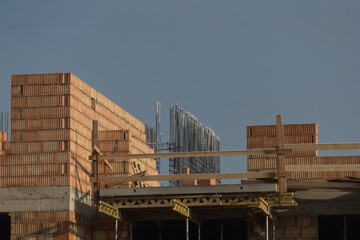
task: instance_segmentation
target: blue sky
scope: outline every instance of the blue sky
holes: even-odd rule
[[[42,0],[3,0],[0,4],[0,111],[10,111],[10,75],[20,73],[68,72],[73,73],[145,123],[154,124],[155,100],[162,103],[162,129],[164,141],[168,138],[168,117],[170,104],[177,103],[195,115],[199,120],[213,129],[221,139],[221,150],[246,149],[246,125],[275,124],[275,114],[282,113],[284,123],[319,123],[319,142],[343,142],[360,141],[360,113],[358,105],[360,98],[360,27],[360,1],[337,1],[333,0],[313,1],[268,1],[162,0],[158,1],[132,0],[68,0],[64,1]],[[241,157],[222,159],[223,172],[246,171],[246,159]]]

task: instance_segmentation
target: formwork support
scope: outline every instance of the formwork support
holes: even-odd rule
[[[275,219],[273,219],[272,224],[272,236],[273,240],[277,239],[276,238],[276,232]]]
[[[159,238],[157,239],[162,240],[162,221],[160,220],[158,220],[158,226]]]
[[[133,227],[131,223],[130,228],[130,240],[133,240]]]
[[[265,238],[267,240],[269,240],[269,216],[266,216],[266,223]]]
[[[189,219],[187,216],[186,221],[186,240],[189,240]]]
[[[223,234],[224,236],[223,227],[223,220],[221,217],[220,230],[220,239],[223,240]]]
[[[278,185],[279,191],[280,193],[287,192],[287,181],[285,165],[285,155],[286,154],[277,152],[277,163]],[[284,149],[285,145],[284,142],[285,142],[283,125],[282,121],[282,117],[281,114],[280,114],[276,116],[276,120],[277,142],[277,148],[280,149]]]
[[[201,226],[202,225],[198,224],[198,240],[201,240]]]
[[[119,239],[118,238],[118,219],[115,219],[115,240]]]

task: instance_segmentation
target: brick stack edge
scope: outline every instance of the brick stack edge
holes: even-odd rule
[[[308,165],[310,166],[319,164],[323,165],[330,164],[360,164],[360,156],[318,156],[318,151],[295,151],[290,154],[286,154],[286,165]],[[247,149],[262,149],[276,146],[276,125],[265,125],[263,126],[247,126]],[[285,144],[318,143],[318,128],[317,124],[290,124],[284,126]],[[291,171],[289,178],[290,180],[305,181],[325,181],[329,179],[336,179],[348,177],[360,177],[360,173],[357,171],[353,171],[350,166],[349,171]],[[265,156],[259,155],[252,155],[248,157],[248,172],[272,172],[276,171],[276,155],[269,155]]]
[[[6,140],[6,134],[1,132],[0,137],[0,160],[1,164],[0,187],[5,188],[36,187],[49,187],[68,186],[76,190],[78,195],[92,199],[94,190],[90,180],[92,172],[92,163],[87,159],[91,153],[92,129],[92,121],[97,119],[99,126],[99,148],[106,154],[153,153],[153,149],[146,145],[145,124],[131,115],[71,73],[13,75],[11,87],[11,142]],[[40,239],[45,236],[49,239],[90,239],[90,233],[95,239],[113,239],[113,233],[112,229],[98,227],[91,233],[92,226],[98,221],[92,220],[92,216],[83,216],[75,210],[53,211],[41,211],[17,212],[15,203],[11,215],[11,239],[21,239],[21,237],[31,237],[31,239]],[[157,174],[155,159],[141,159],[135,161],[110,160],[115,170],[111,172],[103,163],[100,167],[100,174],[108,176],[130,175],[134,173],[131,164],[135,162],[139,169],[152,175]],[[86,208],[91,209],[91,202],[80,202]],[[159,182],[148,182],[148,186],[159,186]],[[128,229],[126,225],[120,224],[119,229]],[[130,183],[120,187],[130,187]],[[129,239],[125,235],[119,239]]]
[[[288,240],[299,239],[318,239],[318,216],[280,216],[276,231],[276,239]],[[330,164],[360,164],[360,156],[318,156],[318,151],[295,151],[290,154],[286,154],[286,165],[308,165],[310,166],[319,164],[323,165]],[[247,149],[262,149],[277,146],[276,135],[276,125],[265,125],[261,126],[247,126]],[[285,144],[318,143],[318,128],[317,124],[292,124],[284,126]],[[353,171],[350,168],[349,171],[326,172],[314,171],[294,171],[290,172],[289,180],[298,181],[325,181],[330,179],[343,178],[348,176],[355,177],[360,177],[359,172]],[[276,172],[276,155],[250,155],[247,161],[249,172]]]

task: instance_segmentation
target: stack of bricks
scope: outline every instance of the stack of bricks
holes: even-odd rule
[[[108,240],[106,239],[111,240],[115,239],[115,226],[114,221],[110,220],[106,220],[102,219],[103,220],[96,220],[92,221],[92,230],[93,238],[96,239],[102,240],[103,239]],[[120,221],[118,221],[118,228],[117,226],[118,232],[118,239],[125,240],[130,240],[131,233],[130,232],[130,226]]]
[[[10,151],[10,143],[11,142],[7,141],[7,133],[2,131],[0,131],[0,155],[4,155],[6,153]]]
[[[82,216],[73,212],[65,211],[52,212],[44,211],[42,212],[15,212],[11,214],[11,230],[12,232],[11,239],[41,239],[64,240],[70,240],[91,239],[91,222]]]
[[[98,146],[101,151],[104,155],[123,154],[129,154],[154,153],[154,150],[150,147],[144,142],[136,138],[132,135],[130,130],[103,130],[98,132]],[[152,159],[135,159],[131,160],[109,160],[113,168],[114,169],[110,170],[103,161],[99,167],[99,176],[121,176],[132,175],[140,172],[145,171],[147,175],[154,175],[158,174],[156,170],[156,162]],[[149,182],[143,183],[143,186],[159,186],[159,181]],[[133,186],[133,183],[121,183],[118,185],[114,185],[117,187],[129,187]]]
[[[78,194],[85,196],[93,196],[93,186],[90,181],[93,172],[92,163],[89,158],[92,152],[92,136],[93,120],[98,121],[100,139],[99,146],[106,154],[131,153],[153,153],[153,149],[146,145],[145,124],[138,120],[69,72],[48,74],[12,75],[11,122],[11,142],[6,142],[6,135],[0,134],[1,140],[0,159],[1,165],[0,188],[69,186],[76,190]],[[133,174],[129,166],[133,161],[128,161],[127,163],[112,161],[115,169],[114,174],[103,168],[103,175],[129,175]],[[76,235],[70,227],[60,233],[57,229],[53,239],[89,239],[83,235]],[[157,174],[155,159],[143,159],[136,162],[142,170],[146,170],[148,174]],[[36,239],[40,238],[42,231],[29,231],[29,227],[20,227],[20,232],[12,233],[12,235],[23,235],[32,232],[31,238]],[[72,222],[70,215],[76,213],[69,210],[63,221]],[[44,219],[37,222],[41,225],[52,220]],[[154,182],[150,184],[157,187],[160,182]],[[118,150],[115,149],[114,143],[118,144]],[[21,225],[21,219],[16,224]],[[16,213],[16,205],[13,212]]]
[[[329,157],[319,156],[317,151],[294,151],[291,153],[286,155],[286,166],[293,167],[295,170],[289,171],[288,175],[290,180],[307,181],[325,181],[331,179],[336,179],[348,177],[360,177],[359,171],[355,171],[351,168],[351,164],[360,164],[360,156],[333,156]],[[267,125],[263,126],[247,126],[247,145],[248,149],[267,149],[277,146],[276,125]],[[285,144],[318,143],[318,128],[316,124],[290,124],[288,125],[284,125],[284,130]],[[276,162],[276,155],[250,155],[248,158],[248,172],[275,172],[277,167]],[[345,171],[344,170],[336,171],[326,171],[326,169],[318,170],[315,166],[343,165],[345,164],[350,165],[349,169]],[[307,169],[295,168],[297,164],[305,167]]]
[[[269,149],[277,146],[277,136],[276,125],[264,125],[260,126],[247,126],[247,149]],[[292,124],[288,125],[284,125],[284,144],[318,143],[318,128],[316,124]],[[277,166],[277,160],[276,155],[250,155],[247,162],[249,172],[276,172]],[[286,165],[293,164],[298,164],[298,159],[309,159],[317,157],[317,151],[293,151],[292,153],[286,154]],[[293,179],[297,177],[303,177],[307,175],[305,172],[297,172],[296,174],[292,174],[288,179]]]
[[[277,223],[276,230],[276,239],[287,240],[307,240],[318,239],[319,235],[318,230],[318,216],[282,216]]]

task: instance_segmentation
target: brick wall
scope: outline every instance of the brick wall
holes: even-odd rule
[[[60,211],[58,212],[15,212],[11,213],[11,239],[14,240],[30,239],[35,240],[47,239],[58,240],[84,240],[91,239],[91,221],[80,215],[73,212],[65,211]]]
[[[29,162],[18,160],[19,169],[17,173],[25,173],[20,175],[15,174],[4,166],[0,182],[1,186],[18,186],[30,176],[40,179],[34,181],[34,186],[38,186],[37,181],[41,186],[62,185],[70,185],[84,192],[91,192],[90,175],[92,170],[91,162],[87,159],[91,152],[92,120],[98,120],[100,132],[108,130],[108,135],[100,135],[99,148],[108,154],[135,153],[152,153],[153,149],[146,145],[145,124],[141,122],[69,72],[50,74],[16,75],[12,76],[12,83],[11,120],[12,126],[10,155],[4,157],[9,160],[15,156],[21,155],[28,158],[37,157],[44,161],[37,161],[36,165],[28,166]],[[142,170],[146,170],[148,174],[157,174],[154,159],[142,159],[137,161]],[[119,167],[125,163],[113,161],[116,171],[106,173],[112,175],[119,174],[133,174],[128,167]],[[45,158],[47,153],[70,153],[61,162]],[[7,185],[9,177],[27,178],[23,180],[14,180],[14,185]],[[121,131],[126,131],[128,135],[127,139],[120,139]],[[114,131],[111,138],[101,137],[111,135],[110,131]],[[119,151],[114,151],[116,143]],[[43,155],[38,157],[39,153]]]
[[[323,165],[360,164],[360,156],[318,156],[318,151],[294,151],[290,154],[286,154],[286,166],[304,165],[306,166]],[[276,125],[266,125],[262,126],[247,126],[247,145],[248,149],[260,149],[273,147],[277,145],[276,136]],[[284,126],[285,144],[318,143],[318,128],[316,124],[290,124]],[[348,176],[353,177],[360,177],[360,172],[353,171],[350,166],[348,171],[327,171],[303,170],[300,168],[295,171],[289,171],[289,179],[305,181],[325,181],[328,179],[333,179],[344,178]],[[275,172],[277,167],[276,162],[276,155],[250,155],[247,162],[249,172]]]
[[[0,188],[25,187],[71,186],[85,196],[92,196],[93,190],[90,178],[93,173],[92,163],[88,158],[91,153],[93,121],[98,121],[99,133],[99,148],[106,154],[153,153],[153,149],[146,145],[145,124],[121,108],[71,73],[44,74],[13,75],[11,86],[11,141],[7,141],[6,134],[0,131]],[[104,238],[101,228],[97,228],[91,233],[91,220],[69,210],[57,212],[52,211],[32,212],[17,212],[15,206],[11,213],[12,239],[62,239],[89,239],[89,233],[93,235],[94,239]],[[111,176],[131,175],[139,171],[145,171],[150,175],[158,174],[156,170],[156,161],[152,159],[145,159],[121,161],[109,159],[115,171],[110,171],[104,163],[100,163],[100,175]],[[159,182],[147,182],[149,186],[159,186]],[[119,187],[130,187],[134,183],[125,183]],[[113,233],[106,233],[109,239],[113,237]]]
[[[315,216],[281,216],[278,221],[276,228],[276,239],[287,240],[314,240],[318,239],[318,218]]]

